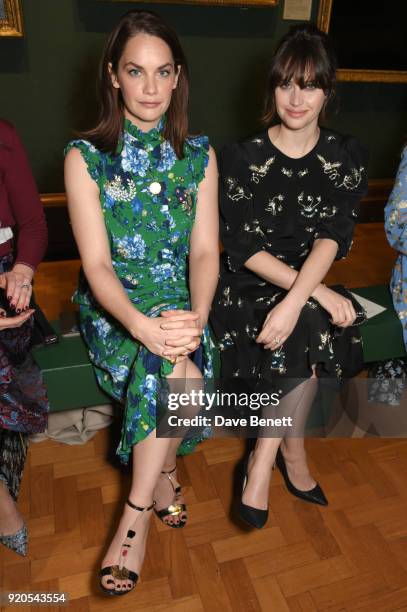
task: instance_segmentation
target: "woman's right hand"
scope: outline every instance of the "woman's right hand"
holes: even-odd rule
[[[0,308],[0,331],[7,329],[21,327],[32,315],[35,311],[34,309],[30,309],[20,314],[15,316],[11,316],[7,317],[6,315],[6,311]]]
[[[337,293],[324,285],[320,285],[314,293],[313,296],[318,302],[331,316],[331,322],[335,325],[341,327],[348,327],[354,322],[357,316],[352,303],[350,300]]]
[[[151,352],[162,357],[171,358],[185,355],[196,349],[188,347],[198,345],[203,332],[202,329],[194,324],[195,318],[191,317],[187,327],[185,323],[180,326],[178,321],[173,321],[174,325],[170,325],[171,319],[168,319],[164,325],[162,317],[146,317],[141,328],[137,334],[137,339]],[[178,346],[168,346],[167,341],[180,345]]]

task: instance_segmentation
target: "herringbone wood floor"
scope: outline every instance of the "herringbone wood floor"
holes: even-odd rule
[[[297,500],[286,491],[279,473],[274,471],[270,493],[270,520],[262,531],[247,531],[230,514],[235,467],[243,453],[244,443],[239,439],[208,440],[193,454],[180,460],[180,475],[189,507],[189,522],[184,530],[171,530],[154,518],[148,544],[148,552],[140,583],[133,593],[122,598],[105,598],[97,592],[95,577],[107,540],[113,532],[130,479],[105,459],[112,432],[104,430],[84,446],[71,447],[52,442],[31,445],[19,503],[22,512],[28,519],[30,534],[30,556],[25,560],[2,548],[0,554],[0,582],[5,590],[36,591],[66,591],[70,597],[69,610],[81,612],[104,610],[167,610],[180,612],[211,611],[236,611],[311,612],[316,610],[379,612],[407,610],[407,441],[374,439],[328,440],[308,440],[308,450],[313,473],[322,485],[329,499],[329,508],[321,508]],[[343,281],[349,286],[386,282],[394,255],[386,246],[380,226],[358,226],[356,243],[350,261],[336,264],[328,282]],[[74,283],[72,272],[78,265],[66,263],[59,268],[54,264],[44,264],[37,283],[37,296],[51,317],[55,317]]]

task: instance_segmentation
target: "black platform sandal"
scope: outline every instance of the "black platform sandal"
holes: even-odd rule
[[[122,545],[119,562],[119,564],[102,568],[99,573],[99,583],[102,590],[105,594],[119,596],[130,592],[135,588],[138,578],[138,574],[135,572],[127,569],[124,565],[128,551],[132,545],[131,541],[136,535],[135,527],[137,522],[142,515],[153,508],[155,504],[155,501],[148,507],[140,507],[127,500],[126,502],[131,508],[140,512],[140,513],[132,524]],[[106,587],[102,584],[102,577],[112,575],[112,579],[107,581],[107,584],[114,584],[114,579],[121,580],[125,580],[133,583],[131,587],[118,590],[114,588],[110,589]]]
[[[160,473],[166,475],[173,489],[174,493],[173,503],[169,506],[158,510],[154,509],[154,512],[163,523],[173,528],[181,528],[185,526],[187,519],[185,518],[181,518],[182,513],[185,513],[187,509],[185,503],[179,503],[178,501],[181,494],[181,487],[174,479],[171,475],[177,468],[176,465],[171,471],[163,471]],[[169,523],[163,519],[169,516],[179,517],[179,523]]]

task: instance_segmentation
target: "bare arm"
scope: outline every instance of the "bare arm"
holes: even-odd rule
[[[217,284],[219,271],[219,233],[218,210],[218,174],[215,154],[211,146],[209,153],[209,160],[204,179],[200,184],[198,194],[196,216],[191,237],[189,262],[190,270],[189,276],[191,297],[191,306],[193,311],[199,313],[202,326],[206,325],[211,305]]]
[[[283,301],[272,309],[267,316],[257,341],[265,344],[265,348],[275,348],[283,343],[290,334],[297,323],[301,310],[310,296],[314,297],[331,314],[332,322],[341,326],[350,325],[356,316],[352,304],[347,300],[333,291],[321,284],[321,282],[329,270],[335,258],[339,245],[333,240],[325,238],[315,241],[311,251],[299,272],[293,270],[287,265],[281,262],[276,258],[265,253],[258,253],[245,263],[247,267],[266,280],[289,291]],[[267,260],[269,257],[273,259],[271,267],[267,268]],[[260,265],[255,268],[252,262],[257,259]]]
[[[165,329],[181,329],[189,324],[188,319],[193,312],[200,316],[195,323],[199,328],[203,328],[207,322],[211,305],[218,281],[219,265],[219,242],[218,189],[218,176],[215,152],[210,148],[208,165],[203,179],[199,186],[196,215],[190,241],[189,274],[192,313],[177,310],[165,311],[161,315],[167,320],[160,326]],[[179,347],[183,343],[185,347],[185,354],[196,349],[199,344],[199,338],[191,343],[182,337],[177,340],[170,340],[166,343],[172,347]],[[172,355],[172,349],[166,353]]]
[[[310,296],[318,300],[318,296],[324,291],[324,287],[321,282],[331,267],[338,249],[338,245],[334,240],[326,239],[316,240],[311,251],[299,272],[298,272],[274,256],[264,251],[255,254],[245,262],[245,266],[250,270],[265,280],[288,291],[291,295],[293,299],[298,300],[303,306]]]
[[[73,231],[80,255],[84,272],[88,281],[94,297],[103,308],[117,319],[132,335],[137,336],[137,331],[146,317],[133,306],[113,269],[108,241],[102,212],[99,200],[99,189],[97,185],[88,174],[85,163],[78,149],[73,148],[67,153],[65,164],[65,183],[70,217]]]

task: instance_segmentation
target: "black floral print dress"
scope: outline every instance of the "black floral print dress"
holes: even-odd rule
[[[275,350],[267,350],[255,342],[267,314],[286,294],[285,290],[264,280],[246,268],[243,263],[254,254],[263,250],[273,255],[294,269],[299,270],[309,254],[316,238],[330,238],[338,243],[337,259],[345,258],[351,246],[354,226],[361,198],[367,191],[366,155],[356,140],[322,128],[317,144],[309,153],[298,159],[288,157],[273,145],[266,131],[249,140],[227,146],[220,155],[221,193],[221,237],[224,248],[219,282],[213,306],[211,319],[221,356],[222,377],[257,378],[273,381],[284,378],[309,378],[316,363],[318,376],[342,377],[354,375],[363,365],[360,331],[355,327],[345,329],[334,327],[329,321],[330,315],[311,297],[304,306],[295,329],[282,346]]]

